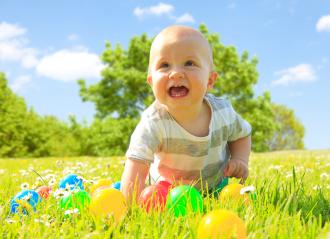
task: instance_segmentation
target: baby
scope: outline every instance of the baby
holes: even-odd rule
[[[134,190],[136,198],[145,187],[145,183],[148,173],[153,183],[161,180],[165,180],[173,184],[188,184],[193,185],[200,189],[206,187],[213,191],[217,190],[225,177],[235,177],[244,180],[248,177],[248,164],[251,145],[251,126],[237,114],[227,100],[206,93],[212,88],[217,77],[217,73],[213,69],[213,61],[212,50],[208,42],[201,33],[190,27],[174,25],[166,28],[157,35],[151,46],[147,82],[151,86],[155,100],[143,113],[140,121],[131,137],[130,144],[126,154],[126,159],[125,167],[121,182],[121,190],[128,200],[132,200]]]

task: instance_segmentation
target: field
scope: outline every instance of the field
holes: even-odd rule
[[[102,178],[109,178],[114,182],[120,180],[124,161],[124,157],[100,158],[85,157],[75,158],[8,159],[0,159],[0,238],[7,238],[196,238],[197,229],[202,216],[206,213],[215,209],[226,208],[235,212],[243,219],[247,227],[249,238],[330,238],[330,151],[288,151],[259,154],[253,154],[250,163],[250,176],[244,185],[254,185],[258,199],[248,206],[239,206],[230,202],[223,202],[216,198],[203,198],[204,210],[203,214],[188,213],[187,216],[175,218],[171,213],[167,211],[160,213],[155,212],[148,214],[137,205],[133,205],[123,219],[117,224],[95,220],[89,212],[73,213],[65,216],[64,211],[59,208],[59,200],[53,196],[41,202],[35,213],[31,213],[27,216],[9,215],[10,206],[9,202],[12,197],[23,188],[33,189],[43,183],[38,174],[56,190],[59,181],[65,174],[76,173],[84,178],[84,185],[87,191],[93,183]],[[230,179],[230,183],[236,181]]]

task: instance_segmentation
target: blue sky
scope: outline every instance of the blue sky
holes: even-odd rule
[[[0,0],[0,71],[5,72],[11,88],[19,95],[24,97],[28,105],[34,108],[40,115],[51,114],[65,121],[72,113],[81,121],[85,118],[89,123],[95,114],[93,103],[83,103],[80,99],[76,78],[85,78],[89,85],[100,80],[99,73],[103,66],[98,57],[103,52],[106,40],[114,44],[119,43],[125,48],[132,37],[146,32],[151,38],[163,28],[172,24],[182,24],[197,27],[202,23],[206,24],[210,32],[215,32],[219,34],[222,42],[226,45],[234,45],[240,53],[246,49],[251,56],[257,56],[259,60],[258,69],[260,74],[259,81],[255,88],[257,95],[267,90],[271,92],[273,102],[288,105],[306,128],[305,143],[307,149],[330,148],[330,92],[330,0],[311,1],[285,0],[271,0],[249,1],[243,0],[211,1],[207,0],[201,1],[140,1],[136,0],[110,1],[61,0],[55,1],[30,1]]]

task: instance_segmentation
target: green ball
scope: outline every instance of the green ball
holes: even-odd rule
[[[77,208],[79,211],[80,213],[85,207],[89,206],[90,202],[90,198],[89,194],[85,191],[84,190],[80,190],[78,191],[73,193],[66,196],[61,199],[60,204],[61,209],[65,210]]]
[[[166,204],[166,206],[169,210],[173,212],[176,217],[180,216],[184,216],[186,215],[188,210],[190,210],[194,212],[202,212],[203,210],[203,201],[201,196],[197,189],[191,186],[185,185],[181,185],[183,186],[178,186],[172,189],[169,194]]]

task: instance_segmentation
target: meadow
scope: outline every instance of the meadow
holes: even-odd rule
[[[225,208],[237,213],[245,222],[248,232],[248,238],[330,238],[330,150],[321,151],[289,151],[252,154],[250,162],[250,175],[244,185],[252,185],[256,188],[257,199],[247,206],[238,205],[230,202],[224,202],[214,197],[203,197],[204,212],[200,214],[189,213],[184,217],[174,217],[169,211],[147,213],[137,205],[133,204],[124,218],[118,223],[107,223],[101,220],[95,220],[91,214],[87,211],[79,213],[75,211],[65,212],[59,208],[59,199],[53,195],[41,202],[35,213],[24,216],[9,214],[10,207],[9,203],[11,198],[23,188],[33,189],[45,183],[52,186],[55,191],[61,178],[65,175],[73,173],[83,176],[85,189],[89,191],[91,186],[100,179],[107,178],[114,182],[119,181],[123,170],[124,157],[118,157],[104,158],[100,157],[13,159],[0,159],[0,238],[7,238],[169,238],[196,238],[197,230],[200,221],[204,214],[216,209]],[[229,183],[237,182],[232,178]],[[37,175],[40,174],[43,180]]]

